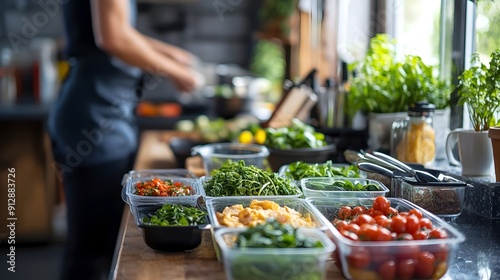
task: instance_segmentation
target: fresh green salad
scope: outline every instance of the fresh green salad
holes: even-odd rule
[[[273,128],[266,128],[266,137],[265,144],[268,148],[281,149],[310,148],[319,148],[327,145],[324,134],[316,131],[315,128],[297,119],[293,119],[291,125],[287,127]]]
[[[240,256],[234,259],[231,269],[234,279],[298,279],[311,280],[322,279],[324,273],[319,266],[319,260],[317,254],[312,254],[300,255],[283,253],[278,255],[250,255]],[[297,230],[290,225],[280,223],[270,218],[266,223],[251,227],[239,234],[234,246],[244,249],[245,248],[286,248],[293,251],[296,248],[323,248],[323,244],[319,241],[297,234]]]
[[[300,194],[299,190],[290,179],[279,176],[277,174],[269,172],[252,165],[247,165],[241,160],[237,162],[227,161],[219,168],[212,171],[212,177],[204,182],[205,191],[207,195],[216,197],[223,196],[260,196],[283,195],[293,195]]]
[[[152,215],[143,218],[142,221],[145,225],[172,226],[191,226],[195,225],[204,224],[206,220],[206,212],[194,206],[188,206],[172,204],[164,204],[161,208],[157,209]]]
[[[361,176],[360,172],[357,166],[353,165],[345,166],[334,166],[330,160],[325,163],[306,163],[301,161],[297,161],[293,163],[289,164],[288,168],[284,175],[295,180],[299,180],[303,178],[314,177],[341,177],[356,178],[360,178]]]

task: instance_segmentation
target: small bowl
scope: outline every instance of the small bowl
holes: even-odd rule
[[[371,197],[384,196],[390,191],[387,187],[378,181],[360,178],[334,177],[317,177],[313,178],[305,178],[300,181],[301,187],[305,197]],[[360,184],[362,185],[373,184],[377,186],[378,190],[370,191],[364,191],[366,190],[359,191],[343,190],[333,184],[337,182],[350,182],[354,184]]]
[[[330,159],[331,155],[336,151],[336,144],[329,144],[319,148],[307,148],[285,149],[281,149],[269,148],[269,155],[268,159],[271,169],[275,172],[279,171],[280,167],[300,160],[307,163],[323,163]]]
[[[212,170],[220,168],[228,159],[234,162],[242,160],[244,161],[246,165],[253,165],[259,168],[265,169],[268,156],[269,156],[269,151],[265,146],[253,144],[227,143],[213,143],[204,145],[196,146],[192,148],[192,155],[199,155],[203,158],[203,163],[206,175],[210,175]]]
[[[262,275],[266,275],[266,279],[324,279],[326,276],[326,263],[335,247],[333,243],[324,232],[316,229],[308,229],[302,228],[298,229],[298,233],[320,242],[324,246],[321,248],[235,248],[233,244],[235,239],[239,233],[246,229],[240,228],[225,228],[215,233],[215,239],[222,251],[224,267],[227,279],[262,279]]]
[[[162,207],[162,205],[143,205],[136,208],[139,218],[136,222],[139,228],[141,229],[144,242],[151,248],[158,251],[171,252],[177,252],[194,250],[196,248],[201,244],[203,230],[208,226],[208,218],[205,219],[205,223],[191,226],[167,226],[147,225],[142,222],[142,218],[153,213],[158,209]]]

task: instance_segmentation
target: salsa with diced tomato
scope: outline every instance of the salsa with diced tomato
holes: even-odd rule
[[[136,190],[135,194],[145,196],[188,196],[193,195],[193,190],[192,186],[183,183],[178,181],[168,180],[162,180],[158,178],[153,178],[152,180],[146,181],[136,183]]]
[[[413,209],[401,212],[391,207],[390,201],[385,197],[379,195],[374,201],[371,207],[358,206],[354,207],[343,206],[338,209],[336,218],[332,222],[335,228],[345,237],[356,242],[369,241],[383,241],[398,242],[414,240],[439,239],[448,239],[448,234],[443,228],[435,227],[429,219],[424,217],[419,209]],[[380,279],[384,280],[397,279],[438,279],[444,276],[448,267],[448,247],[444,244],[439,245],[429,245],[422,247],[414,245],[369,247],[355,246],[345,259],[351,279]],[[340,260],[339,252],[335,251],[333,256],[340,268]]]

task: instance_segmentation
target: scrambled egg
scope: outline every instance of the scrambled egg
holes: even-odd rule
[[[285,223],[290,224],[294,227],[316,227],[315,223],[311,218],[309,214],[303,215],[295,210],[286,206],[281,207],[276,203],[272,201],[266,200],[261,201],[257,200],[253,200],[248,207],[244,208],[241,204],[225,207],[222,213],[218,212],[216,214],[219,224],[231,227],[235,227],[254,226],[265,222],[269,218],[273,218],[283,224]]]

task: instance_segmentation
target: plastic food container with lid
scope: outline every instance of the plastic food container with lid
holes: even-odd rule
[[[446,232],[448,238],[440,239],[410,240],[380,241],[354,241],[345,237],[331,223],[337,216],[338,210],[343,206],[355,207],[359,205],[369,207],[373,205],[375,198],[306,198],[310,202],[326,221],[330,221],[328,234],[336,246],[333,256],[335,262],[346,278],[355,280],[376,279],[386,279],[387,275],[392,275],[394,279],[441,279],[446,273],[458,250],[459,244],[465,240],[465,236],[447,222],[422,208],[406,200],[399,198],[388,198],[392,206],[400,212],[416,209],[423,213],[423,218],[429,219],[435,228],[440,228]],[[422,274],[428,274],[424,278]]]
[[[202,192],[200,188],[199,183],[192,173],[185,169],[164,169],[160,170],[134,170],[124,175],[122,182],[123,187],[121,193],[123,201],[130,205],[130,210],[136,220],[137,218],[137,214],[136,210],[137,206],[168,203],[175,204],[197,205]],[[174,182],[179,182],[184,185],[188,185],[192,187],[192,195],[180,196],[145,196],[136,194],[136,184],[140,182],[146,182],[155,178],[159,178],[161,180],[171,180]]]
[[[318,280],[325,279],[326,275],[326,264],[333,251],[335,246],[325,233],[317,229],[311,229],[301,228],[297,230],[299,234],[320,242],[324,246],[321,248],[240,248],[234,247],[234,243],[239,233],[245,230],[244,228],[225,228],[215,233],[215,239],[222,251],[224,268],[227,279],[241,280],[246,279],[266,279],[270,280],[295,279],[305,279]]]
[[[333,177],[317,177],[315,178],[305,178],[300,181],[301,187],[305,197],[370,197],[385,196],[390,191],[386,186],[378,181],[374,180],[359,178]],[[339,187],[339,184],[370,186],[375,189],[357,190],[351,190],[347,188],[343,188]]]

